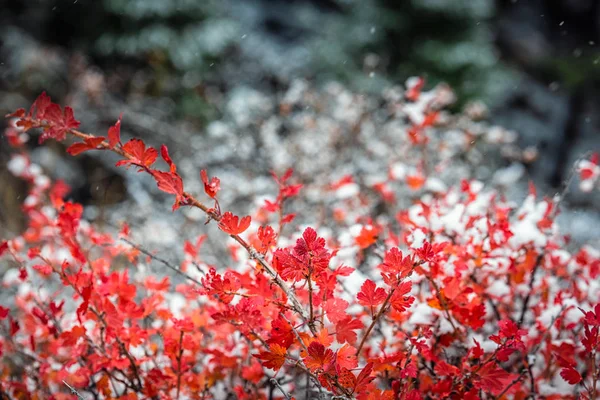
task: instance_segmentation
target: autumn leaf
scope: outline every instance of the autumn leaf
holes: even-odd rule
[[[151,173],[157,182],[158,188],[163,191],[170,194],[173,194],[177,197],[172,207],[173,212],[174,211],[179,208],[181,204],[186,204],[183,186],[183,182],[181,178],[177,173],[152,170]]]
[[[308,347],[308,354],[303,360],[305,364],[310,371],[314,372],[318,370],[325,370],[329,369],[334,362],[335,359],[333,351],[330,349],[326,349],[325,346],[318,342],[314,341]]]
[[[91,137],[89,138],[85,138],[83,142],[73,144],[67,148],[66,152],[67,151],[70,155],[75,156],[80,154],[86,151],[97,149],[98,147],[105,139],[104,137]]]
[[[92,292],[92,284],[89,285],[84,288],[83,289],[81,295],[83,301],[77,309],[76,313],[79,321],[81,324],[81,316],[85,314],[88,310],[89,302]]]
[[[351,369],[358,367],[358,361],[356,355],[356,349],[352,346],[346,342],[341,348],[337,350],[336,354],[337,364],[344,368]]]
[[[356,384],[356,378],[352,372],[347,368],[346,367],[342,367],[337,376],[337,380],[340,385],[347,389],[353,390],[355,388]]]
[[[201,170],[201,178],[204,185],[204,189],[206,194],[210,197],[214,199],[216,198],[217,194],[220,189],[220,182],[219,178],[213,177],[209,180],[206,170]]]
[[[371,280],[366,280],[361,287],[361,291],[358,293],[357,297],[358,303],[362,305],[371,309],[371,313],[373,313],[373,309],[384,302],[387,295],[386,292],[383,288],[377,288],[375,283]]]
[[[8,241],[4,241],[0,242],[0,256],[2,256],[8,249]]]
[[[108,134],[109,148],[112,149],[118,144],[121,142],[120,134],[122,115],[122,113],[119,117],[119,118],[115,124],[108,129]]]
[[[37,271],[42,275],[47,276],[51,275],[52,271],[53,271],[51,267],[49,265],[45,264],[40,264],[42,265],[34,265],[32,268]]]
[[[125,165],[137,165],[141,169],[148,168],[157,160],[158,153],[155,148],[150,147],[146,149],[145,143],[139,139],[130,139],[122,148],[124,152],[132,158],[118,161],[116,164],[117,167]]]
[[[479,381],[476,386],[493,394],[499,393],[501,391],[508,385],[513,378],[512,374],[499,367],[493,362],[487,362],[478,372]]]
[[[291,327],[288,322],[284,320],[280,315],[278,318],[274,320],[271,324],[271,339],[267,342],[277,344],[287,349],[291,346],[295,339],[295,336]]]
[[[359,393],[366,390],[368,386],[374,379],[371,375],[374,365],[372,362],[369,362],[361,371],[357,377],[356,381],[356,385],[354,391],[355,393]]]
[[[0,306],[0,320],[5,319],[8,315],[9,313],[9,309],[2,306]]]
[[[560,376],[568,383],[572,385],[575,385],[582,381],[582,378],[579,372],[573,368],[563,368],[560,373]]]
[[[353,331],[357,329],[362,329],[364,326],[360,320],[356,319],[352,319],[351,317],[348,317],[343,320],[338,322],[336,325],[336,340],[340,343],[349,342],[347,343],[354,344],[357,339],[357,334]]]
[[[262,360],[262,365],[267,368],[277,371],[282,367],[285,362],[285,358],[287,351],[285,348],[277,344],[271,344],[269,350],[270,351],[265,351],[255,355],[256,358]]]
[[[391,306],[398,312],[403,312],[411,306],[415,299],[411,296],[406,296],[411,292],[412,288],[412,281],[407,281],[401,283],[397,288],[394,293],[390,301]]]
[[[40,144],[46,140],[51,138],[60,141],[65,140],[67,132],[80,126],[80,122],[75,119],[72,108],[67,106],[62,112],[60,105],[53,103],[44,109],[43,114],[43,118],[48,122],[48,126],[44,130],[39,139]]]
[[[399,275],[400,278],[406,277],[410,272],[413,268],[414,262],[413,258],[408,256],[404,257],[401,251],[397,247],[393,247],[385,253],[383,262],[381,266],[382,271],[395,275]]]
[[[234,215],[230,212],[225,212],[220,221],[219,222],[219,228],[223,231],[231,235],[238,235],[244,232],[250,226],[251,220],[251,216],[245,216],[240,221],[239,217]]]
[[[363,226],[359,234],[355,239],[356,244],[362,249],[365,249],[376,243],[380,233],[380,230],[373,226],[369,225],[367,226]]]
[[[328,320],[335,324],[349,316],[346,311],[350,303],[342,299],[338,298],[332,298],[323,303],[323,308],[326,313]]]

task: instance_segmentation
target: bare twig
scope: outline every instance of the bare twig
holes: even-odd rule
[[[271,378],[270,380],[271,384],[272,384],[279,389],[285,398],[287,400],[291,400],[291,398],[290,396],[283,388],[275,378]]]
[[[151,253],[143,247],[125,238],[120,239],[125,242],[139,251],[145,255],[161,263],[165,266],[178,274],[182,275],[182,276],[200,286],[203,284],[198,280],[187,274],[164,259],[158,256]]]
[[[74,387],[70,386],[67,382],[63,380],[62,382],[70,389],[71,393],[72,394],[76,395],[79,400],[85,400],[83,396],[79,393],[78,392]]]

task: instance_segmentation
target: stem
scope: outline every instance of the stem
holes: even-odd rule
[[[291,398],[289,395],[283,388],[275,378],[271,378],[270,381],[274,386],[278,388],[285,398],[287,400],[291,400]]]
[[[456,325],[455,325],[450,313],[449,314],[448,306],[444,298],[441,294],[438,286],[434,280],[429,276],[427,276],[428,281],[429,281],[434,288],[436,292],[436,295],[444,311],[444,312],[454,331],[456,333],[457,329]]]
[[[540,266],[544,256],[544,251],[537,257],[535,265],[531,273],[529,284],[529,290],[527,295],[524,300],[522,309],[517,324],[520,328],[524,321],[524,319],[533,290],[533,287],[536,273]]]
[[[307,278],[309,294],[309,319],[308,323],[309,327],[312,327],[311,331],[315,329],[314,326],[314,320],[313,299],[313,292],[311,280],[311,275],[310,272]]]
[[[177,359],[178,364],[177,377],[177,384],[176,399],[179,399],[180,394],[181,380],[181,362],[183,351],[182,343],[184,335],[184,331],[180,331],[180,335],[179,346],[180,347],[179,352]]]
[[[381,317],[385,312],[389,302],[392,296],[395,291],[395,288],[392,288],[389,293],[377,314],[373,317],[372,321],[364,335],[358,347],[356,352],[356,356],[358,357],[369,335],[376,324]]]

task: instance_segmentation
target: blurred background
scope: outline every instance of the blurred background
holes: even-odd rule
[[[540,157],[526,166],[528,175],[547,194],[556,194],[579,154],[600,147],[600,2],[593,0],[63,0],[0,0],[0,112],[5,113],[30,104],[43,89],[57,102],[72,105],[86,130],[102,133],[124,112],[124,132],[158,143],[167,142],[177,156],[193,166],[220,168],[221,178],[254,165],[262,173],[274,166],[261,164],[262,157],[255,157],[257,114],[267,116],[299,78],[315,87],[334,81],[352,93],[381,93],[385,88],[404,83],[409,76],[425,76],[429,87],[445,81],[457,92],[456,111],[471,101],[482,101],[490,107],[489,120],[517,132],[520,147],[537,149]],[[35,149],[33,157],[56,176],[67,180],[74,189],[73,196],[86,204],[121,204],[141,183],[130,182],[110,165],[93,156],[65,159],[57,152]],[[0,223],[17,231],[20,186],[3,168],[9,158],[5,142],[0,142]],[[597,204],[573,195],[570,203],[597,211]],[[252,191],[263,188],[260,181],[235,199],[240,202]],[[285,137],[285,126],[276,133]],[[227,146],[217,146],[228,137]]]

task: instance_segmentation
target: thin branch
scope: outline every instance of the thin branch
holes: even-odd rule
[[[287,400],[292,400],[292,398],[290,396],[283,388],[275,378],[271,378],[270,380],[271,384],[272,384],[279,389],[285,398]]]
[[[198,280],[187,274],[164,259],[151,253],[140,245],[136,244],[128,239],[124,238],[120,239],[125,242],[145,255],[159,262],[176,273],[197,284],[197,285],[202,286],[202,283]]]
[[[70,389],[71,393],[72,394],[76,395],[79,400],[85,400],[83,396],[74,388],[67,383],[67,382],[63,380],[62,382]]]
[[[356,351],[356,356],[358,357],[366,341],[372,330],[386,310],[390,300],[395,291],[395,288],[392,288],[389,293],[377,314],[373,317],[372,321],[364,335]]]
[[[180,346],[179,353],[177,359],[178,366],[177,375],[177,384],[176,399],[179,399],[180,394],[181,382],[181,361],[183,353],[183,345],[182,347],[184,334],[183,329],[180,333],[179,348]]]

